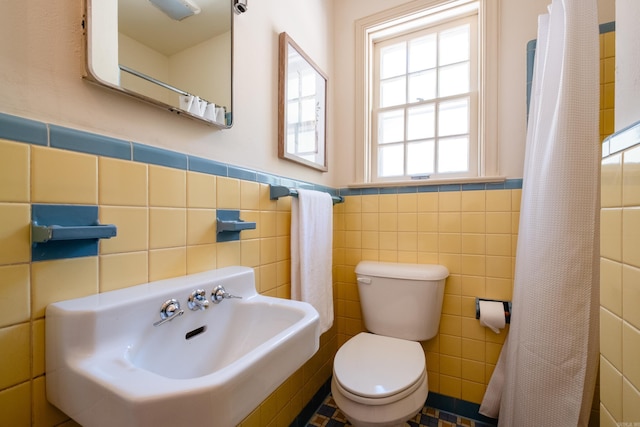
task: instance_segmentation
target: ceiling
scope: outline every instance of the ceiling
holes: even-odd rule
[[[171,19],[147,0],[118,0],[118,19],[119,31],[145,45],[165,55],[170,56],[187,48],[230,30],[232,9],[230,0],[191,0],[202,9],[199,14],[177,21]]]

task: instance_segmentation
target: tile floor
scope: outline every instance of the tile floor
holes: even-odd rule
[[[413,419],[407,422],[410,427],[489,427],[489,425],[481,422],[472,420],[440,410],[425,406],[419,414]],[[351,425],[347,420],[343,413],[338,409],[331,395],[329,395],[313,416],[306,427],[342,427]]]

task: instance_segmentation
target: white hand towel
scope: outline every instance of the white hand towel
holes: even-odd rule
[[[331,196],[327,193],[310,190],[299,189],[297,199],[292,200],[291,237],[291,295],[292,299],[310,303],[319,312],[321,333],[325,332],[332,326],[334,315],[333,311],[332,270],[333,205]]]

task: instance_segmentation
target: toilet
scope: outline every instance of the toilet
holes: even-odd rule
[[[389,427],[402,426],[423,408],[428,394],[428,382],[426,364],[423,348],[419,342],[433,338],[437,333],[441,314],[445,280],[450,274],[445,266],[430,264],[408,264],[362,261],[355,267],[364,325],[368,332],[359,333],[341,346],[335,356],[331,389],[333,397],[338,406],[354,427]]]

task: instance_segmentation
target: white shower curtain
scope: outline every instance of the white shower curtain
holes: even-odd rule
[[[597,372],[598,344],[599,268],[599,227],[600,147],[598,139],[599,107],[599,49],[596,0],[554,0],[547,15],[540,16],[528,129],[513,298],[513,315],[510,330],[480,410],[483,414],[494,417],[499,414],[499,425],[511,427],[542,426],[587,426]]]

